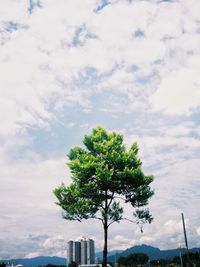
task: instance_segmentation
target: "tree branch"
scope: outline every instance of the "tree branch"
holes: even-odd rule
[[[125,199],[124,198],[119,196],[116,196],[114,197],[122,200],[125,201],[127,200]]]
[[[136,223],[136,221],[126,218],[122,218],[121,220],[126,220],[132,223]]]
[[[109,208],[113,200],[114,192],[113,192],[111,196],[111,198],[108,204],[108,208]]]
[[[93,217],[91,218],[99,220],[103,222],[103,219],[99,217]]]
[[[142,224],[138,223],[137,223],[136,219],[135,221],[127,218],[123,218],[120,220],[126,220],[130,222],[135,224],[135,223],[139,226],[141,233],[143,233],[143,229]]]
[[[113,223],[118,222],[122,220],[122,218],[120,219],[115,221],[111,221],[108,225],[108,227],[113,224]]]

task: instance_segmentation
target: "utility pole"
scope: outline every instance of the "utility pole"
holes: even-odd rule
[[[186,231],[185,224],[184,217],[183,213],[181,213],[182,217],[183,228],[185,241],[185,245],[187,249],[188,252],[188,245]]]
[[[183,262],[182,258],[181,247],[180,248],[180,252],[179,253],[180,259],[181,267],[183,267]]]
[[[190,259],[188,245],[187,237],[185,224],[184,217],[183,213],[181,213],[182,217],[183,230],[184,234],[185,244],[187,251],[187,265],[188,267],[192,264],[190,264]]]

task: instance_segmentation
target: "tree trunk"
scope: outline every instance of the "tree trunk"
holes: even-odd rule
[[[108,252],[107,247],[108,234],[108,230],[107,219],[104,224],[104,243],[103,256],[102,267],[106,267],[107,265],[107,256]]]
[[[107,267],[107,257],[108,251],[107,247],[108,235],[108,200],[107,189],[105,192],[105,207],[104,212],[105,210],[104,219],[103,227],[104,229],[104,243],[103,256],[102,267]]]

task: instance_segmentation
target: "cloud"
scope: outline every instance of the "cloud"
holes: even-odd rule
[[[196,231],[199,236],[200,236],[200,227],[198,227]]]
[[[199,87],[200,83],[199,72],[199,67],[197,61],[200,56],[196,56],[189,59],[188,66],[177,71],[172,72],[165,78],[161,82],[157,90],[154,94],[151,99],[154,109],[157,111],[161,110],[167,114],[172,115],[189,115],[194,112],[196,112],[200,105],[200,96]]]
[[[116,235],[113,239],[109,240],[109,243],[113,250],[117,249],[124,250],[136,244],[137,244],[136,242],[138,241],[134,240],[131,240],[131,239],[121,235]]]
[[[12,7],[11,17],[2,17],[3,33],[9,34],[9,41],[2,47],[1,70],[5,73],[1,80],[2,95],[1,114],[7,114],[1,117],[3,127],[1,129],[2,134],[15,134],[20,131],[23,125],[45,127],[54,114],[52,108],[58,110],[69,104],[80,105],[84,108],[91,108],[90,99],[92,92],[88,87],[84,90],[74,82],[79,78],[81,85],[85,82],[79,74],[84,73],[87,67],[94,68],[98,75],[111,71],[117,65],[122,66],[121,73],[117,72],[111,73],[108,80],[104,79],[104,84],[97,85],[100,90],[106,86],[121,91],[131,103],[125,108],[131,112],[133,106],[140,106],[137,101],[139,92],[152,91],[150,87],[156,86],[158,74],[168,68],[171,58],[166,57],[166,51],[175,46],[162,38],[182,38],[183,7],[178,3],[174,3],[170,13],[170,18],[165,16],[165,10],[171,7],[172,3],[167,2],[157,5],[152,2],[136,2],[132,3],[116,1],[96,13],[94,11],[97,5],[96,1],[88,1],[83,4],[75,1],[63,2],[59,5],[51,1],[41,2],[38,8],[31,14],[27,13],[28,6],[21,0],[22,9],[18,12]],[[184,78],[185,89],[179,104],[171,104],[170,99],[180,93],[171,89],[168,97],[168,87],[174,85],[174,77],[180,72],[177,84],[182,82],[182,76],[189,77],[186,73],[178,71],[161,80],[159,89],[152,98],[155,109],[165,109],[167,113],[174,112],[178,113],[187,111],[190,107],[185,107],[188,96],[188,89]],[[151,82],[147,74],[147,85],[150,81],[151,86],[137,85],[137,78],[144,81],[144,68],[154,68],[157,73]],[[139,75],[126,70],[134,65],[143,70]],[[194,109],[198,104],[198,92],[191,96],[190,102],[194,101]],[[143,38],[134,38],[134,33],[139,30],[145,33]],[[151,64],[164,61],[165,66],[159,69]],[[78,5],[79,9],[81,4],[81,11],[76,19],[73,15]],[[73,45],[74,38],[80,38],[81,45]],[[13,32],[6,31],[5,25],[9,25]],[[179,47],[186,43],[181,41],[176,51],[180,50]],[[2,4],[5,12],[9,5]],[[191,20],[194,20],[195,14],[190,14]],[[189,46],[195,53],[197,48]],[[166,25],[163,29],[157,28]],[[190,77],[188,83],[194,78]],[[135,104],[131,105],[134,100]],[[49,14],[52,14],[50,19]]]
[[[164,225],[165,231],[168,233],[173,235],[174,234],[180,234],[178,233],[182,232],[182,223],[181,221],[177,222],[176,220],[168,220]]]
[[[65,249],[66,243],[66,241],[62,235],[58,235],[60,236],[55,236],[51,238],[46,239],[42,245],[45,249],[53,249],[53,250],[58,248],[60,249],[62,249],[60,248]]]
[[[36,257],[41,256],[40,253],[36,252],[31,252],[27,254],[26,253],[25,258],[32,258]]]
[[[70,182],[70,175],[65,163],[64,155],[71,146],[80,144],[82,136],[97,124],[102,124],[110,130],[123,131],[128,147],[134,140],[138,140],[145,173],[155,174],[154,186],[156,194],[150,203],[150,207],[155,218],[155,223],[145,227],[145,233],[142,237],[137,226],[122,224],[114,226],[110,232],[110,248],[127,247],[136,244],[147,243],[167,248],[171,246],[176,247],[181,241],[179,218],[182,211],[189,219],[191,244],[197,244],[195,238],[198,222],[196,211],[198,205],[199,141],[200,128],[198,118],[200,102],[199,87],[199,57],[200,53],[199,16],[200,4],[198,0],[185,1],[118,1],[74,0],[57,2],[50,0],[29,2],[24,0],[16,1],[9,0],[0,4],[0,70],[2,74],[0,78],[0,120],[1,200],[5,204],[1,207],[2,249],[0,257],[19,257],[37,255],[64,255],[64,240],[73,239],[84,234],[95,237],[98,250],[102,248],[102,232],[98,223],[91,224],[88,230],[88,222],[81,223],[62,221],[61,210],[54,203],[52,191],[61,181]],[[20,253],[13,246],[20,248]],[[126,229],[131,229],[128,235]]]

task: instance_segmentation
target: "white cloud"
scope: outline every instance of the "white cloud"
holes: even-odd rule
[[[120,243],[122,248],[143,242],[164,247],[175,246],[181,239],[179,235],[179,215],[182,209],[188,213],[188,217],[193,216],[194,220],[191,224],[193,229],[197,219],[195,209],[198,203],[199,141],[199,124],[191,117],[191,121],[180,122],[181,118],[175,115],[190,116],[199,111],[200,101],[199,57],[200,53],[199,16],[200,4],[199,0],[166,2],[154,1],[110,1],[110,4],[97,12],[98,1],[94,0],[83,1],[79,0],[61,1],[57,2],[52,0],[41,1],[41,8],[35,8],[30,15],[28,11],[28,0],[14,1],[8,0],[0,3],[0,70],[2,74],[0,78],[0,119],[1,199],[5,204],[1,209],[2,218],[6,224],[6,232],[2,231],[3,238],[13,237],[17,244],[23,243],[21,256],[41,255],[45,252],[51,255],[65,255],[61,248],[65,238],[74,238],[84,233],[97,237],[97,248],[102,248],[102,232],[96,231],[98,224],[91,224],[88,231],[88,222],[81,224],[67,222],[67,231],[60,215],[60,209],[54,205],[52,189],[63,180],[69,183],[69,175],[57,145],[46,159],[41,151],[47,149],[42,142],[42,134],[46,139],[57,134],[59,141],[65,138],[68,146],[78,143],[82,134],[93,126],[102,121],[111,128],[123,128],[128,140],[138,140],[141,147],[141,156],[146,170],[152,171],[156,176],[154,184],[156,191],[151,207],[155,215],[155,224],[145,228],[145,235],[141,236],[138,229],[133,232],[134,237],[127,236],[127,228],[122,224],[113,227],[110,234],[110,248],[117,248]],[[36,233],[49,232],[49,236],[31,245],[25,242],[26,237],[29,232]],[[17,252],[10,249],[10,254],[17,256]],[[165,209],[165,214],[160,218],[161,211]],[[166,242],[169,238],[173,239],[171,244]],[[37,139],[40,139],[40,148],[38,148]],[[8,251],[8,242],[3,252]],[[178,241],[173,240],[178,233]],[[59,242],[59,234],[64,236]],[[34,127],[34,132],[28,131]],[[191,236],[194,241],[194,233]]]
[[[200,236],[200,227],[198,227],[196,231],[199,236]]]
[[[157,111],[161,110],[170,115],[189,115],[197,109],[200,105],[200,92],[199,88],[200,84],[199,72],[199,68],[193,67],[193,58],[192,60],[192,64],[189,64],[188,68],[183,68],[177,71],[170,73],[169,76],[163,79],[160,84],[157,91],[154,94],[151,99],[153,106],[153,108]]]
[[[155,241],[155,238],[150,236],[142,236],[136,244],[138,243],[141,244],[150,244]]]
[[[45,249],[49,249],[49,248],[53,249],[57,249],[58,248],[64,250],[66,246],[66,242],[65,238],[61,235],[57,235],[59,236],[55,236],[51,238],[46,239],[42,245]]]
[[[168,220],[164,225],[165,232],[172,235],[175,234],[183,233],[182,232],[182,222],[180,221],[172,220]]]
[[[173,8],[171,8],[172,4],[169,2],[162,2],[157,8],[154,20],[150,24],[146,31],[147,37],[155,39],[172,38],[179,37],[182,33],[182,19],[181,21],[182,13],[182,6],[178,2],[173,4]],[[166,14],[166,10],[167,8],[168,12]]]
[[[109,240],[109,244],[112,249],[113,250],[117,249],[124,250],[136,244],[137,244],[137,240],[135,239],[136,240],[120,235],[116,235],[113,239]]]
[[[135,87],[135,74],[126,73],[126,69],[134,64],[147,69],[155,60],[167,60],[166,53],[167,42],[162,41],[163,36],[177,37],[182,38],[180,25],[186,12],[180,3],[174,3],[171,10],[171,3],[163,3],[158,5],[144,1],[132,3],[116,1],[98,13],[93,12],[98,2],[88,0],[84,4],[77,1],[63,1],[58,5],[52,1],[46,1],[41,4],[42,8],[38,8],[33,14],[29,15],[27,11],[27,6],[23,0],[20,4],[24,7],[19,11],[13,7],[9,11],[10,17],[3,15],[2,22],[13,21],[27,26],[22,29],[16,29],[2,50],[0,68],[4,74],[1,80],[1,87],[4,92],[1,99],[2,103],[1,107],[2,121],[1,134],[14,134],[22,128],[21,124],[36,125],[42,125],[54,115],[49,109],[49,105],[60,108],[69,103],[90,106],[88,99],[91,94],[78,89],[72,82],[87,66],[92,67],[101,73],[109,71],[118,64],[125,66],[124,78],[131,76],[128,85],[121,80],[115,81],[116,74],[111,75],[111,85],[124,91],[133,102],[137,97],[137,92],[150,90],[150,88]],[[191,106],[187,107],[188,92],[189,88],[186,83],[190,84],[198,75],[193,72],[192,76],[182,71],[163,78],[158,90],[153,98],[155,109],[165,109],[168,113],[172,112],[178,113],[187,111]],[[73,46],[69,44],[74,40],[78,28],[83,28],[81,39],[85,31],[83,45]],[[194,109],[198,104],[198,91],[189,98],[190,102],[194,101]],[[134,38],[134,33],[138,30],[144,31],[145,38]],[[58,103],[50,103],[56,95]],[[170,7],[170,12],[167,17],[164,11]],[[9,4],[3,4],[2,10],[8,8]],[[176,100],[181,91],[182,94],[181,100]],[[78,6],[79,16],[74,15]],[[190,14],[191,20],[194,20],[195,14]],[[182,41],[180,45],[184,47],[187,42]],[[173,97],[175,103],[170,103]],[[133,110],[129,104],[129,110]],[[176,84],[173,83],[176,77]],[[185,87],[181,89],[183,83]],[[7,14],[6,10],[2,13]],[[90,39],[89,35],[94,36]],[[154,35],[158,33],[159,37]],[[175,86],[177,89],[172,90]]]
[[[31,252],[27,254],[26,253],[25,258],[32,258],[40,256],[42,256],[40,253],[36,252]]]
[[[3,201],[6,192],[7,196],[10,196],[1,208],[1,213],[6,215],[19,222],[14,226],[11,219],[11,222],[7,222],[7,226],[11,223],[13,229],[16,229],[15,236],[19,236],[22,234],[19,230],[24,221],[30,221],[23,229],[23,232],[29,229],[30,233],[39,226],[39,220],[34,220],[32,223],[31,221],[34,216],[38,217],[41,214],[47,214],[41,220],[45,221],[50,216],[58,212],[58,207],[53,203],[57,200],[53,196],[53,189],[63,181],[69,184],[70,178],[69,173],[66,167],[63,159],[49,160],[35,160],[31,159],[17,162],[14,164],[10,162],[9,165],[5,165],[1,166],[1,177],[0,175],[1,183],[1,201]]]

